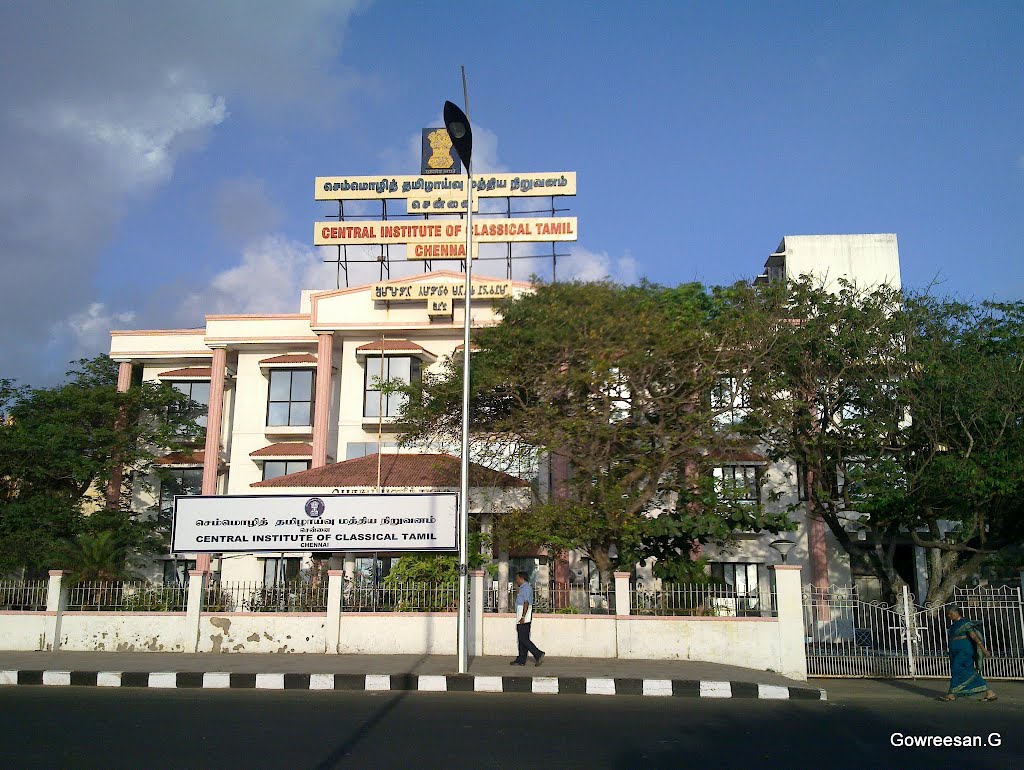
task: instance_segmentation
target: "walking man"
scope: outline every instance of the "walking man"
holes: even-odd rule
[[[540,666],[545,656],[544,652],[537,648],[530,638],[534,600],[534,593],[531,585],[528,581],[528,574],[523,571],[518,571],[514,580],[518,590],[515,602],[518,644],[518,656],[510,665],[525,666],[528,654],[533,654],[535,661],[535,666]]]

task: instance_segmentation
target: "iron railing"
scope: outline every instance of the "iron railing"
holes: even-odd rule
[[[133,611],[156,612],[182,612],[186,610],[188,592],[186,587],[139,581],[85,581],[74,585],[69,589],[67,607],[68,611],[106,611],[129,612]]]
[[[355,581],[344,581],[341,612],[457,612],[459,599],[458,583],[414,583],[377,584]]]
[[[615,591],[613,583],[596,586],[559,582],[551,582],[534,586],[534,611],[539,614],[615,614]],[[497,612],[499,608],[499,598],[501,594],[501,588],[492,586],[485,589],[484,608],[485,612]],[[507,612],[514,612],[515,602],[518,591],[514,583],[509,583],[506,592],[507,600],[505,606]]]
[[[207,587],[204,593],[203,610],[207,612],[282,612],[305,613],[327,613],[327,581],[319,581],[316,585],[305,581],[292,581],[276,584],[266,584],[261,581],[223,581],[214,583]]]
[[[758,591],[738,593],[730,586],[719,584],[666,584],[659,588],[630,588],[631,613],[638,615],[716,617],[774,617],[777,613],[773,594],[765,597]]]
[[[925,677],[944,678],[950,675],[948,651],[948,620],[945,613],[950,604],[958,604],[967,618],[980,624],[990,656],[984,659],[983,676],[994,678],[1024,678],[1024,609],[1019,588],[1003,587],[956,588],[952,603],[935,606],[916,606],[912,593],[904,591],[895,606],[861,600],[855,588],[831,586],[824,591],[806,587],[803,597],[808,673],[813,676],[848,677]]]
[[[9,611],[45,611],[47,603],[48,580],[0,580],[0,610]]]

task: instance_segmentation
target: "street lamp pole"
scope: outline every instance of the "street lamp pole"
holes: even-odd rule
[[[471,166],[472,134],[468,117],[454,104],[446,101],[444,107],[444,122],[457,153],[465,166],[467,179],[466,244],[466,270],[464,302],[463,376],[459,536],[459,595],[457,641],[458,653],[458,673],[463,674],[468,672],[468,573],[469,441],[470,351],[472,249],[472,181]]]

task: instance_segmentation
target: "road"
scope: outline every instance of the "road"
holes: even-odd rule
[[[814,766],[830,769],[896,766],[904,768],[952,766],[1003,768],[1024,766],[1024,684],[1005,687],[1000,701],[990,704],[967,701],[948,704],[933,701],[928,690],[904,682],[885,687],[852,683],[825,702],[470,693],[132,690],[94,688],[0,687],[0,720],[4,734],[0,766],[7,768],[331,768],[338,767],[409,768],[650,768],[710,765],[719,767]],[[892,747],[892,733],[908,736],[999,736],[1002,745],[982,748]]]

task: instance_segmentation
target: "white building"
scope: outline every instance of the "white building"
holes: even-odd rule
[[[458,490],[458,461],[447,455],[415,456],[395,445],[400,427],[393,423],[399,397],[381,392],[374,379],[410,381],[462,347],[461,273],[433,272],[409,278],[340,290],[302,292],[297,314],[208,315],[204,329],[113,331],[110,356],[121,363],[120,387],[128,387],[134,367],[140,367],[143,380],[166,382],[210,406],[205,450],[161,459],[165,478],[152,498],[136,495],[139,511],[158,507],[167,516],[175,494],[242,494],[389,490]],[[895,235],[787,236],[767,260],[762,280],[778,280],[809,273],[830,282],[843,276],[863,287],[884,282],[899,287],[899,262]],[[743,592],[768,591],[768,565],[779,561],[770,535],[749,535],[732,548],[705,548],[713,573]],[[299,570],[301,554],[232,555],[210,563],[202,554],[173,554],[163,559],[163,576],[170,578],[197,564],[231,580],[278,580]],[[829,583],[851,583],[848,559],[820,521],[809,522],[797,512],[790,562],[804,566],[805,580],[820,580],[825,569]],[[535,574],[537,582],[597,583],[598,575],[589,560],[579,554],[550,565],[545,550],[497,554],[499,583],[520,568]],[[766,468],[764,458],[751,451],[723,461],[717,472],[732,479],[765,478],[781,492],[778,507],[800,502],[795,469],[784,464]],[[491,472],[491,476],[473,487],[470,510],[490,517],[518,503],[518,488],[529,481]],[[479,327],[499,321],[490,298],[529,292],[529,284],[479,277],[475,281],[472,324]],[[335,553],[335,566],[345,565],[349,574],[379,563]],[[650,581],[650,567],[636,571],[638,580]],[[751,493],[763,498],[767,491],[753,483]],[[452,297],[436,307],[428,297]]]

